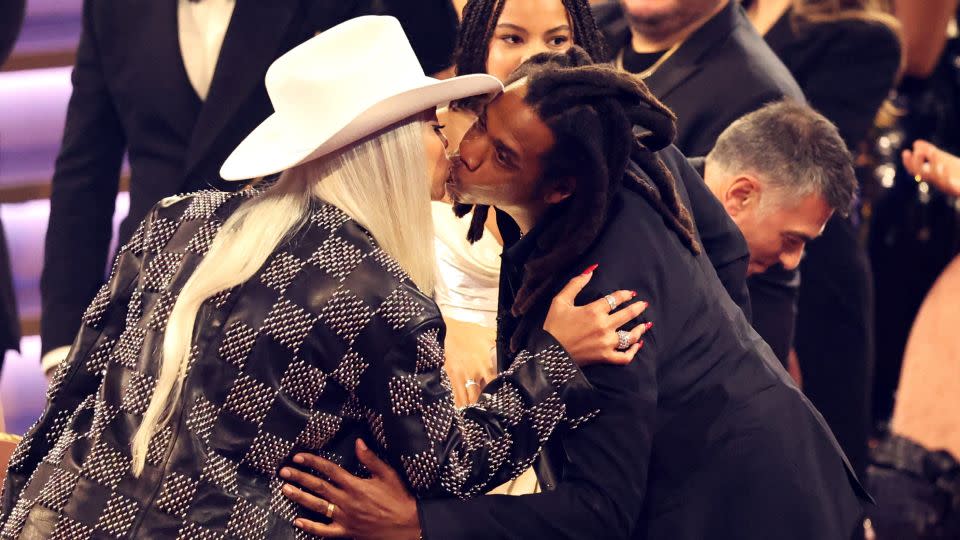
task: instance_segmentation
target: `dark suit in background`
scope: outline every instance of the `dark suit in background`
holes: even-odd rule
[[[863,474],[867,456],[867,441],[871,424],[870,401],[874,355],[873,314],[873,280],[869,260],[857,237],[855,223],[835,215],[828,223],[822,236],[809,244],[800,266],[802,278],[799,295],[795,345],[803,378],[803,390],[825,417],[858,473]],[[881,23],[858,19],[811,23],[795,21],[789,9],[766,34],[765,39],[794,75],[812,106],[836,124],[848,147],[854,152],[865,138],[881,104],[895,84],[900,62],[900,42],[893,30]]]
[[[177,2],[84,0],[83,29],[72,78],[74,88],[69,105],[64,136],[52,184],[51,209],[41,287],[43,305],[41,326],[43,353],[71,343],[79,327],[80,316],[103,281],[111,237],[111,225],[122,157],[126,151],[131,169],[129,213],[120,228],[120,242],[124,243],[152,205],[165,196],[207,188],[237,189],[238,184],[221,181],[218,171],[229,152],[272,111],[263,80],[267,69],[274,59],[316,34],[350,18],[367,14],[392,14],[400,19],[427,74],[448,67],[456,34],[457,16],[450,0],[387,1],[383,0],[237,0],[206,101],[197,96],[184,69],[178,37]]]
[[[678,135],[675,144],[687,157],[704,156],[711,150],[722,131],[740,117],[761,107],[767,103],[787,97],[803,101],[803,93],[787,69],[755,30],[736,0],[731,0],[726,7],[691,35],[645,82],[656,96],[675,112],[678,118]],[[753,326],[784,363],[792,341],[798,279],[795,273],[776,267],[763,274],[748,279]],[[630,43],[631,33],[619,2],[609,2],[595,7],[594,13],[614,58]],[[697,204],[694,194],[688,184],[695,215]]]
[[[12,273],[3,225],[0,220],[0,370],[2,370],[5,351],[19,349],[20,330],[12,279]],[[25,0],[0,0],[0,66],[2,66],[12,51],[22,26],[25,12]],[[2,154],[0,154],[0,168],[2,164]]]
[[[581,304],[616,289],[634,290],[651,304],[643,316],[657,323],[644,337],[646,345],[628,366],[594,366],[583,369],[590,382],[600,390],[599,415],[575,429],[561,429],[547,444],[548,460],[540,459],[537,470],[544,493],[519,496],[486,496],[464,501],[450,500],[419,501],[420,522],[425,540],[570,539],[698,540],[703,539],[778,540],[847,539],[860,514],[862,492],[826,424],[796,387],[725,291],[705,253],[695,257],[665,225],[662,217],[635,186],[622,186],[610,206],[601,235],[581,258],[567,269],[556,269],[556,288],[592,262],[600,267],[576,303]],[[514,357],[506,345],[519,323],[510,311],[528,260],[537,248],[537,237],[551,218],[550,213],[516,244],[506,243],[501,274],[497,356],[503,367]],[[657,153],[676,179],[683,204],[690,203],[684,187],[699,178],[679,151],[670,147]],[[530,312],[531,328],[541,328],[553,294],[547,294]]]

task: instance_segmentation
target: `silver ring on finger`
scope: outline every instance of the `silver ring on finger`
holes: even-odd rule
[[[472,379],[467,379],[464,385],[467,389],[471,388],[473,386],[481,386],[475,380],[471,378]]]
[[[615,310],[616,309],[618,304],[616,299],[614,296],[610,295],[605,295],[604,299],[608,304],[610,308],[611,312]]]
[[[617,351],[625,351],[629,349],[631,345],[630,340],[631,337],[629,332],[624,330],[617,331],[618,338]]]

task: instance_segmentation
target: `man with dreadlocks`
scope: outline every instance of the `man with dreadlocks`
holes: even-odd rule
[[[638,78],[607,66],[591,65],[582,51],[575,49],[566,54],[537,56],[516,72],[504,93],[488,104],[464,140],[447,190],[461,203],[497,205],[515,220],[525,236],[504,251],[498,350],[502,366],[532,337],[564,279],[588,263],[600,264],[584,297],[613,286],[633,289],[651,305],[644,315],[658,321],[632,365],[621,368],[590,367],[583,372],[600,392],[597,417],[577,430],[561,432],[538,462],[538,474],[545,492],[517,497],[487,496],[467,501],[414,499],[396,488],[380,463],[370,481],[348,478],[333,464],[316,457],[310,465],[336,482],[318,480],[307,486],[323,499],[299,491],[294,499],[312,509],[333,501],[341,511],[332,525],[311,525],[314,534],[385,538],[391,530],[418,523],[425,539],[531,538],[738,539],[848,539],[867,497],[821,416],[801,393],[725,291],[700,245],[680,178],[695,174],[681,153],[669,145],[675,134],[675,119]]]

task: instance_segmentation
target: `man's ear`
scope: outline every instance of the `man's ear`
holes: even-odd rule
[[[576,180],[571,177],[563,177],[551,183],[553,184],[547,191],[544,196],[544,201],[550,205],[557,204],[563,201],[572,195],[574,192],[576,184]]]
[[[759,205],[762,192],[762,185],[755,177],[747,175],[742,175],[733,180],[724,193],[722,203],[730,216],[736,216],[742,212],[755,208]]]

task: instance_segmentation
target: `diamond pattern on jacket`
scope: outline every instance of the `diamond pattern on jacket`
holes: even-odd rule
[[[219,411],[214,405],[202,396],[198,396],[193,405],[186,419],[186,427],[201,440],[204,444],[208,443],[217,415]]]
[[[161,462],[166,454],[173,432],[172,428],[168,425],[153,435],[148,445],[146,462],[154,466],[159,466]]]
[[[115,537],[121,537],[128,534],[135,518],[138,508],[137,502],[122,495],[116,492],[111,495],[104,512],[100,517],[97,523],[96,528],[105,532],[109,533]]]
[[[307,262],[317,266],[336,278],[341,280],[354,271],[363,259],[363,254],[359,249],[337,236],[330,236],[316,249]]]
[[[270,475],[276,472],[281,461],[287,456],[294,445],[294,441],[289,441],[275,435],[267,431],[261,431],[256,437],[249,452],[245,456],[243,463],[248,465],[252,468],[261,472],[266,475]]]
[[[197,220],[201,219],[205,220],[211,217],[218,207],[231,197],[235,195],[235,193],[210,190],[203,190],[192,195],[191,201],[184,212],[182,218],[184,220]]]
[[[339,366],[329,375],[335,380],[346,390],[351,393],[356,391],[361,377],[370,364],[356,351],[350,350],[342,360]]]
[[[0,538],[16,538],[20,535],[30,510],[36,501],[25,498],[20,498],[16,503],[13,509],[9,515],[0,535]]]
[[[352,346],[358,334],[369,322],[371,314],[366,305],[349,290],[340,288],[331,298],[323,308],[320,315],[321,321],[329,327],[350,346]]]
[[[300,509],[298,505],[283,495],[282,488],[285,482],[277,477],[270,479],[269,488],[270,496],[269,511],[280,518],[283,522],[293,522],[297,516]]]
[[[423,413],[423,419],[428,436],[431,441],[438,443],[442,443],[450,432],[455,413],[455,409],[449,401],[443,400],[439,400],[424,408]]]
[[[49,480],[44,484],[38,497],[38,502],[42,505],[56,512],[60,512],[71,495],[80,477],[76,474],[63,469],[57,468],[50,476]]]
[[[178,533],[177,540],[226,540],[226,537],[222,534],[218,532],[187,521],[180,529]]]
[[[155,304],[153,305],[151,315],[147,324],[148,328],[157,332],[165,330],[168,320],[176,301],[176,297],[172,291],[162,291],[156,298]]]
[[[309,365],[303,360],[298,358],[290,363],[280,383],[280,390],[301,405],[308,408],[312,407],[325,387],[326,375],[318,368]]]
[[[184,254],[180,253],[161,252],[149,260],[143,272],[143,284],[145,288],[151,291],[158,292],[168,288],[172,281],[184,258]]]
[[[186,250],[201,256],[206,255],[210,248],[222,224],[218,221],[210,221],[203,224],[196,232],[187,245]]]
[[[269,512],[243,499],[237,499],[227,529],[227,535],[231,537],[235,537],[241,540],[259,540],[265,538],[269,517]]]
[[[299,351],[300,347],[316,321],[315,316],[286,299],[281,299],[274,305],[263,324],[261,330],[289,349],[295,354]]]
[[[309,219],[311,223],[317,225],[330,232],[334,232],[350,219],[345,213],[335,206],[324,204],[311,214]]]
[[[99,375],[106,369],[111,352],[113,348],[118,342],[114,339],[105,339],[90,353],[84,366],[87,371],[92,374]],[[67,363],[61,363],[63,366]]]
[[[430,451],[424,451],[413,455],[401,455],[401,461],[406,475],[410,482],[412,487],[417,490],[424,489],[434,484],[437,479],[439,463],[435,454]]]
[[[374,249],[370,256],[383,268],[391,275],[399,281],[405,281],[409,279],[409,276],[399,263],[394,258],[378,247]]]
[[[186,512],[197,491],[198,482],[185,475],[174,472],[168,475],[164,480],[161,492],[156,504],[159,509],[169,514],[182,519],[186,517]]]
[[[276,390],[242,373],[237,379],[225,403],[225,408],[237,414],[246,420],[255,424],[260,424],[272,404],[276,394]]]
[[[146,335],[146,330],[135,326],[131,326],[124,330],[119,339],[119,342],[113,350],[112,358],[114,362],[125,367],[132,370],[136,370],[139,357]]]
[[[235,462],[220,455],[215,452],[211,452],[201,472],[201,480],[211,483],[220,487],[229,493],[235,493],[238,488],[238,464]]]
[[[417,414],[423,409],[423,398],[418,379],[412,375],[399,375],[391,378],[388,383],[391,407],[394,414],[403,416]]]
[[[158,217],[153,219],[149,227],[145,232],[144,243],[144,247],[148,252],[155,253],[161,252],[175,233],[177,228],[177,223],[168,219]]]
[[[297,440],[297,443],[310,449],[316,450],[322,448],[337,432],[340,428],[342,422],[341,417],[337,416],[321,411],[313,412],[304,429]]]
[[[444,365],[445,358],[444,351],[439,342],[439,329],[432,329],[418,334],[416,339],[417,341],[417,355],[416,372],[421,373],[428,372]]]
[[[60,516],[56,526],[49,540],[86,540],[91,538],[94,531],[91,527],[85,525],[67,516]]]
[[[130,467],[130,459],[118,450],[113,448],[106,442],[101,440],[96,444],[88,457],[82,470],[81,475],[103,486],[114,490]]]
[[[121,405],[122,409],[132,414],[141,415],[145,412],[152,398],[156,382],[153,377],[136,372],[133,372],[124,390]]]
[[[537,404],[530,409],[528,413],[532,421],[534,427],[538,434],[541,444],[544,444],[551,434],[553,429],[565,416],[565,406],[557,394],[555,393],[545,400]]]
[[[272,257],[267,267],[260,275],[260,279],[263,283],[272,288],[282,295],[304,266],[305,262],[287,252],[282,252]]]
[[[250,327],[239,321],[233,321],[227,328],[222,342],[219,349],[220,356],[226,361],[237,368],[242,370],[256,339],[256,332]]]
[[[100,288],[85,311],[83,317],[83,323],[93,328],[99,328],[103,321],[103,317],[110,302],[110,287],[108,282]]]
[[[125,317],[125,322],[128,327],[136,324],[142,316],[143,308],[142,304],[143,298],[143,293],[141,289],[137,288],[131,293],[128,303],[127,310]]]
[[[397,331],[402,330],[412,319],[421,315],[423,311],[422,305],[413,299],[403,286],[394,290],[381,305],[378,310],[378,314],[382,317]]]

